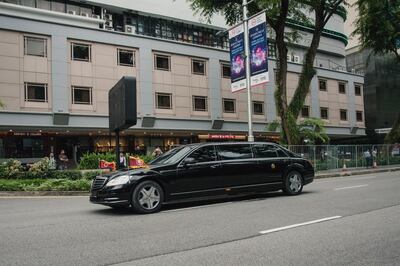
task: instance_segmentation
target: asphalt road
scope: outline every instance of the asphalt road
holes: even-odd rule
[[[169,206],[159,213],[150,215],[139,215],[126,211],[116,211],[108,207],[90,204],[86,197],[28,197],[0,198],[0,265],[153,265],[400,265],[400,172],[316,180],[305,188],[302,196],[288,197],[278,193],[212,202]]]

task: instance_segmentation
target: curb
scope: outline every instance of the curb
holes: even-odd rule
[[[0,191],[0,197],[33,196],[73,196],[89,196],[91,192],[81,191]],[[337,177],[349,176],[366,174],[377,173],[389,172],[400,171],[400,167],[396,167],[394,168],[372,169],[367,170],[353,171],[347,171],[331,173],[323,174],[316,174],[314,179],[319,179]]]
[[[389,172],[400,171],[400,167],[396,167],[394,168],[388,168],[363,170],[355,171],[347,171],[331,173],[323,174],[316,174],[315,179],[318,179],[336,177],[349,176],[367,174],[378,173]]]

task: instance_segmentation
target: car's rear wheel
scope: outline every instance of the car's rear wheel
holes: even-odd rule
[[[132,194],[132,199],[131,203],[133,208],[136,212],[145,214],[157,212],[161,209],[164,198],[164,193],[161,187],[158,183],[148,180],[150,181],[145,181],[137,185],[134,190]]]
[[[297,195],[301,193],[303,188],[303,179],[301,175],[298,171],[290,171],[286,176],[284,182],[284,186],[283,191],[288,195]]]

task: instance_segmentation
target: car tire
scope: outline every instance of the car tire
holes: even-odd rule
[[[284,182],[283,190],[287,195],[292,196],[301,194],[303,187],[303,179],[301,174],[297,171],[293,170],[293,171],[288,172],[285,177]]]
[[[158,212],[161,209],[164,198],[164,194],[163,190],[160,185],[156,182],[149,180],[150,181],[145,181],[138,184],[134,189],[132,195],[131,204],[133,208],[137,213],[146,214]]]

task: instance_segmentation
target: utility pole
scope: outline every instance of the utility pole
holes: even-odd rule
[[[250,61],[249,40],[248,23],[247,8],[247,4],[248,4],[247,0],[243,0],[242,5],[243,9],[243,13],[244,35],[245,56],[246,64],[246,77],[247,93],[248,115],[248,141],[253,143],[254,139],[253,131],[252,118],[252,105],[251,94],[250,73]]]

